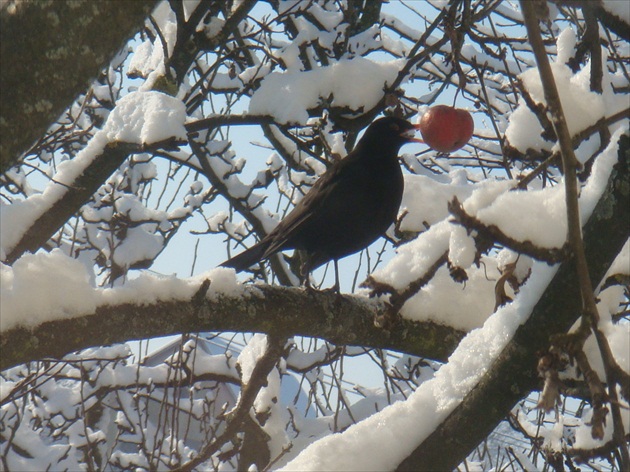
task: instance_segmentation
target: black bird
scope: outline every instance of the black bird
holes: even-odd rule
[[[418,128],[402,118],[386,117],[374,121],[368,128],[353,150],[344,158],[336,162],[321,176],[304,197],[284,219],[267,236],[251,247],[220,265],[241,271],[277,252],[288,249],[303,250],[306,254],[306,261],[300,269],[302,280],[308,285],[308,273],[331,259],[336,264],[339,259],[364,249],[381,236],[395,220],[401,202],[404,185],[402,172],[397,158],[400,147],[407,142],[420,141],[413,137],[413,131]]]

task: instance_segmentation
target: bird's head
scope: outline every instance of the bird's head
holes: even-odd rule
[[[401,146],[408,142],[421,142],[423,141],[415,137],[415,132],[418,128],[418,125],[413,125],[405,119],[394,117],[383,117],[372,122],[365,132],[360,141],[371,147],[374,146],[378,148],[388,148],[393,150],[397,153]]]

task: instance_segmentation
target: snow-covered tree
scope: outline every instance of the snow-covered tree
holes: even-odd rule
[[[3,470],[530,470],[629,469],[630,323],[628,312],[630,265],[630,60],[630,6],[624,1],[378,0],[208,0],[27,2],[8,0],[1,3],[0,227],[1,291],[0,457]],[[265,236],[301,198],[331,163],[349,153],[367,125],[382,114],[417,120],[437,103],[468,110],[475,122],[474,136],[462,149],[444,154],[419,143],[404,146],[400,160],[405,172],[405,193],[396,223],[374,245],[340,262],[341,294],[327,289],[336,277],[331,263],[312,273],[312,290],[298,286],[299,254],[281,253],[241,274],[217,265]],[[148,346],[167,335],[178,335],[150,354]]]

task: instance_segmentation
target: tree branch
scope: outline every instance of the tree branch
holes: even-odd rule
[[[188,332],[219,331],[258,332],[287,337],[299,335],[324,339],[336,345],[362,345],[405,352],[415,355],[444,361],[464,336],[464,332],[430,322],[420,323],[403,320],[386,333],[373,325],[375,316],[384,313],[384,306],[361,297],[293,288],[258,285],[247,289],[244,295],[198,300],[176,300],[145,305],[129,303],[97,307],[95,313],[73,318],[47,322],[31,330],[22,327],[0,332],[1,370],[26,362],[49,357],[60,358],[69,353],[92,346],[120,343],[135,339],[144,339]]]
[[[550,336],[557,333],[566,333],[579,317],[582,307],[579,285],[575,267],[575,258],[563,263],[535,307],[528,321],[518,329],[513,338],[478,384],[440,426],[414,450],[412,454],[400,464],[399,470],[454,470],[478,444],[480,440],[488,435],[502,419],[506,417],[516,403],[537,386],[539,381],[536,374],[537,352],[548,349]],[[583,230],[587,262],[590,269],[590,279],[594,284],[600,281],[628,238],[628,222],[630,218],[630,189],[627,185],[630,174],[630,139],[623,135],[619,143],[619,161],[613,170],[607,188]],[[606,227],[606,238],[602,238],[601,229]]]
[[[552,264],[558,263],[564,260],[567,256],[569,252],[567,247],[555,248],[545,248],[537,246],[530,241],[519,241],[505,234],[500,228],[495,225],[489,225],[484,223],[475,217],[467,214],[457,197],[448,202],[448,209],[454,218],[453,222],[462,226],[469,230],[475,230],[484,238],[495,242],[503,246],[510,248],[516,252],[528,255],[534,259]]]
[[[0,16],[0,55],[3,65],[0,71],[0,88],[3,92],[0,116],[0,174],[8,170],[37,138],[43,135],[46,130],[110,61],[127,40],[134,35],[147,15],[156,4],[156,0],[140,0],[125,2],[84,0],[76,2],[18,2],[12,7],[3,7]]]
[[[243,385],[238,403],[232,412],[228,414],[228,424],[224,431],[213,441],[202,448],[197,456],[177,469],[177,472],[189,472],[207,460],[221,448],[225,443],[233,438],[240,430],[252,406],[262,387],[266,386],[268,376],[273,369],[277,364],[281,356],[287,340],[285,337],[281,337],[269,336],[267,340],[267,346],[264,353],[257,362],[251,374],[249,381]]]
[[[142,148],[138,144],[120,143],[112,143],[106,146],[101,154],[95,158],[82,174],[78,176],[71,186],[65,186],[64,192],[59,199],[51,203],[50,207],[27,229],[18,242],[9,252],[4,263],[11,265],[23,254],[28,251],[35,252],[45,244],[78,210],[98,189],[102,184],[125,160],[132,152],[141,152]]]
[[[55,202],[47,212],[30,226],[26,233],[7,257],[7,262],[10,264],[19,258],[26,251],[34,252],[43,246],[81,207],[91,196],[137,147],[122,145],[115,149],[107,149],[100,158],[94,160],[77,180],[71,184],[71,188]],[[216,46],[221,40],[225,40],[238,25],[238,20],[242,19],[256,3],[252,0],[242,2],[213,39],[207,39],[208,47],[212,45]],[[193,48],[192,52],[185,49],[189,67],[199,50]],[[5,107],[3,95],[2,121],[4,120]],[[42,86],[46,94],[50,94],[50,87]],[[9,68],[3,66],[2,73]],[[11,129],[11,133],[18,134],[15,130]],[[46,126],[50,125],[51,121],[46,122]],[[76,62],[74,54],[71,59]],[[114,4],[117,2],[101,2]],[[0,88],[4,90],[4,82]],[[4,47],[2,51],[4,61]],[[0,170],[4,170],[1,166],[0,161]],[[125,149],[129,150],[125,155]]]
[[[589,268],[586,258],[580,218],[577,170],[580,165],[574,153],[571,137],[566,121],[562,105],[553,74],[543,43],[538,19],[535,13],[535,6],[530,2],[521,0],[521,6],[530,41],[536,60],[548,109],[551,115],[554,129],[558,138],[565,175],[564,182],[565,186],[568,228],[568,240],[575,257],[575,264],[582,303],[580,310],[583,325],[591,328],[594,333],[602,358],[605,370],[614,428],[613,436],[621,453],[621,470],[630,470],[630,454],[625,445],[625,431],[618,403],[616,383],[616,371],[618,367],[606,338],[599,328],[599,316],[592,284],[589,275]],[[601,56],[592,52],[591,62],[600,62],[591,65],[594,74],[601,70]],[[591,88],[601,92],[601,79],[591,75]],[[594,19],[589,6],[585,6],[587,23],[587,30]],[[597,35],[595,46],[600,54],[598,33],[591,33]],[[590,29],[599,28],[591,24]],[[598,403],[594,397],[594,403]]]

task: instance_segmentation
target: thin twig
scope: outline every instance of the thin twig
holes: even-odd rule
[[[257,362],[248,382],[242,388],[238,404],[233,411],[228,416],[228,423],[223,433],[216,438],[212,443],[206,445],[195,458],[184,464],[180,468],[176,469],[179,472],[185,472],[190,471],[207,460],[214,454],[219,451],[221,447],[238,433],[256,398],[262,387],[267,384],[267,378],[269,374],[276,365],[282,353],[287,339],[282,337],[278,337],[268,336],[266,351]]]
[[[548,109],[552,117],[552,122],[560,147],[565,175],[565,183],[568,226],[568,240],[574,254],[584,312],[582,321],[589,324],[594,333],[603,359],[614,426],[613,436],[620,452],[621,470],[630,470],[630,454],[625,444],[625,433],[618,402],[615,378],[616,364],[607,340],[598,327],[599,317],[585,254],[580,221],[578,198],[577,168],[579,164],[574,153],[571,137],[567,125],[551,67],[543,43],[539,23],[535,11],[536,3],[524,0],[520,2],[531,46],[536,59]]]

